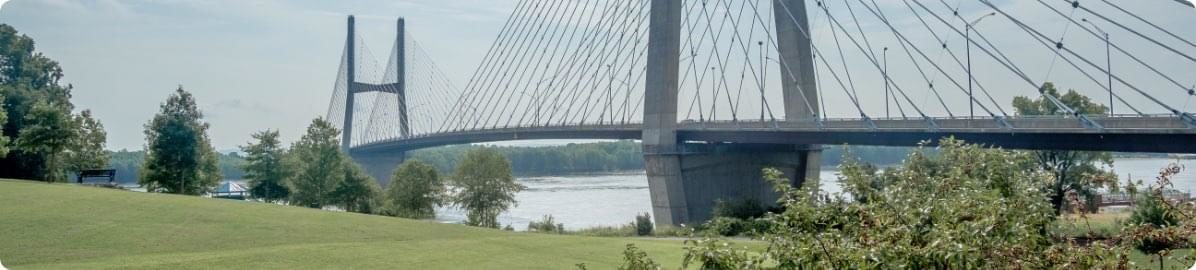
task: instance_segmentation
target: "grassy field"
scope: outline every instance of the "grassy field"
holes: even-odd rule
[[[151,194],[58,184],[0,180],[0,262],[12,269],[88,269],[99,268],[144,269],[276,268],[295,269],[395,268],[408,269],[569,269],[582,262],[592,269],[612,269],[622,262],[621,253],[626,243],[634,243],[669,268],[677,268],[683,251],[681,241],[644,238],[609,238],[517,233],[386,217],[334,212],[258,203],[158,194]]]

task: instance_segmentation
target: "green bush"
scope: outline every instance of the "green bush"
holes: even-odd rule
[[[763,217],[767,210],[759,201],[752,199],[740,199],[724,200],[721,199],[716,201],[713,211],[713,216],[718,217],[727,217],[745,220]]]
[[[640,250],[632,244],[627,244],[624,254],[625,263],[617,269],[622,270],[657,270],[662,268],[659,264],[653,261],[644,251]]]
[[[556,223],[554,217],[551,215],[546,215],[539,221],[533,221],[528,224],[528,231],[534,232],[555,233],[561,233],[565,232],[563,223]]]
[[[647,213],[643,213],[642,215],[637,215],[634,223],[633,224],[635,229],[636,235],[641,236],[653,235],[654,227],[651,216]]]
[[[1131,225],[1152,225],[1158,227],[1173,226],[1179,224],[1179,218],[1164,205],[1165,198],[1158,194],[1149,192],[1139,197],[1127,222]]]

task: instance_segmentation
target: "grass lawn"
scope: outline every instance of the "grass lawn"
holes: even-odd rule
[[[260,203],[134,192],[68,185],[20,181],[0,180],[0,262],[12,269],[82,269],[99,268],[144,269],[276,268],[295,269],[395,268],[406,269],[569,269],[578,263],[584,263],[592,269],[612,269],[622,262],[622,251],[626,243],[634,243],[668,268],[678,268],[683,250],[681,241],[645,238],[610,238],[517,233],[387,217],[325,211]]]

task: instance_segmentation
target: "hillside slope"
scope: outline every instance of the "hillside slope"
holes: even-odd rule
[[[325,211],[269,204],[122,191],[60,184],[0,180],[0,260],[10,269],[76,269],[89,268],[154,269],[266,268],[309,269],[380,268],[397,269],[568,269],[582,262],[592,269],[613,269],[622,261],[621,252],[625,244],[634,243],[674,269],[683,251],[680,241],[648,239],[602,238],[516,233],[387,217]]]

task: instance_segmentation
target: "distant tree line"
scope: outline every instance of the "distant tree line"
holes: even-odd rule
[[[594,173],[639,170],[643,170],[643,155],[640,144],[634,141],[618,141],[616,142],[576,143],[555,146],[529,147],[467,145],[450,146],[412,151],[408,157],[430,164],[441,172],[451,171],[464,152],[481,148],[493,148],[511,161],[513,172],[517,175],[529,176],[567,174]],[[844,153],[850,152],[852,156],[860,157],[863,162],[885,165],[901,163],[915,148],[909,147],[850,146],[824,145],[822,166],[836,166],[843,162]],[[934,153],[933,149],[927,151]]]
[[[119,183],[136,183],[145,158],[145,150],[140,150],[132,151],[125,149],[115,151],[107,151],[110,158],[106,168],[116,170],[116,181]],[[237,152],[230,152],[228,153],[217,153],[218,166],[225,179],[245,179],[244,172],[241,168],[246,159]]]
[[[609,172],[643,170],[642,155],[639,143],[632,141],[585,143],[540,147],[492,147],[511,161],[514,175],[528,176]],[[459,145],[413,151],[410,158],[422,161],[442,173],[451,172],[462,155],[468,151],[488,147],[475,145]],[[141,166],[144,160],[144,151],[122,150],[108,152],[110,159],[107,167],[117,171],[117,183],[133,183],[137,181]],[[850,153],[865,162],[873,164],[899,164],[914,148],[905,147],[853,146],[846,146]],[[218,167],[226,179],[245,179],[245,173],[241,168],[246,158],[237,152],[218,153]],[[829,145],[824,147],[822,162],[823,166],[836,166],[842,162],[845,147]],[[926,152],[935,152],[932,148]]]
[[[620,141],[618,142],[584,143],[539,147],[507,147],[472,145],[461,145],[419,150],[410,153],[410,158],[422,161],[431,165],[441,172],[451,171],[466,152],[481,148],[492,148],[505,157],[511,162],[513,172],[517,175],[540,175],[586,173],[636,170],[642,170],[642,154],[639,143],[631,141]]]

